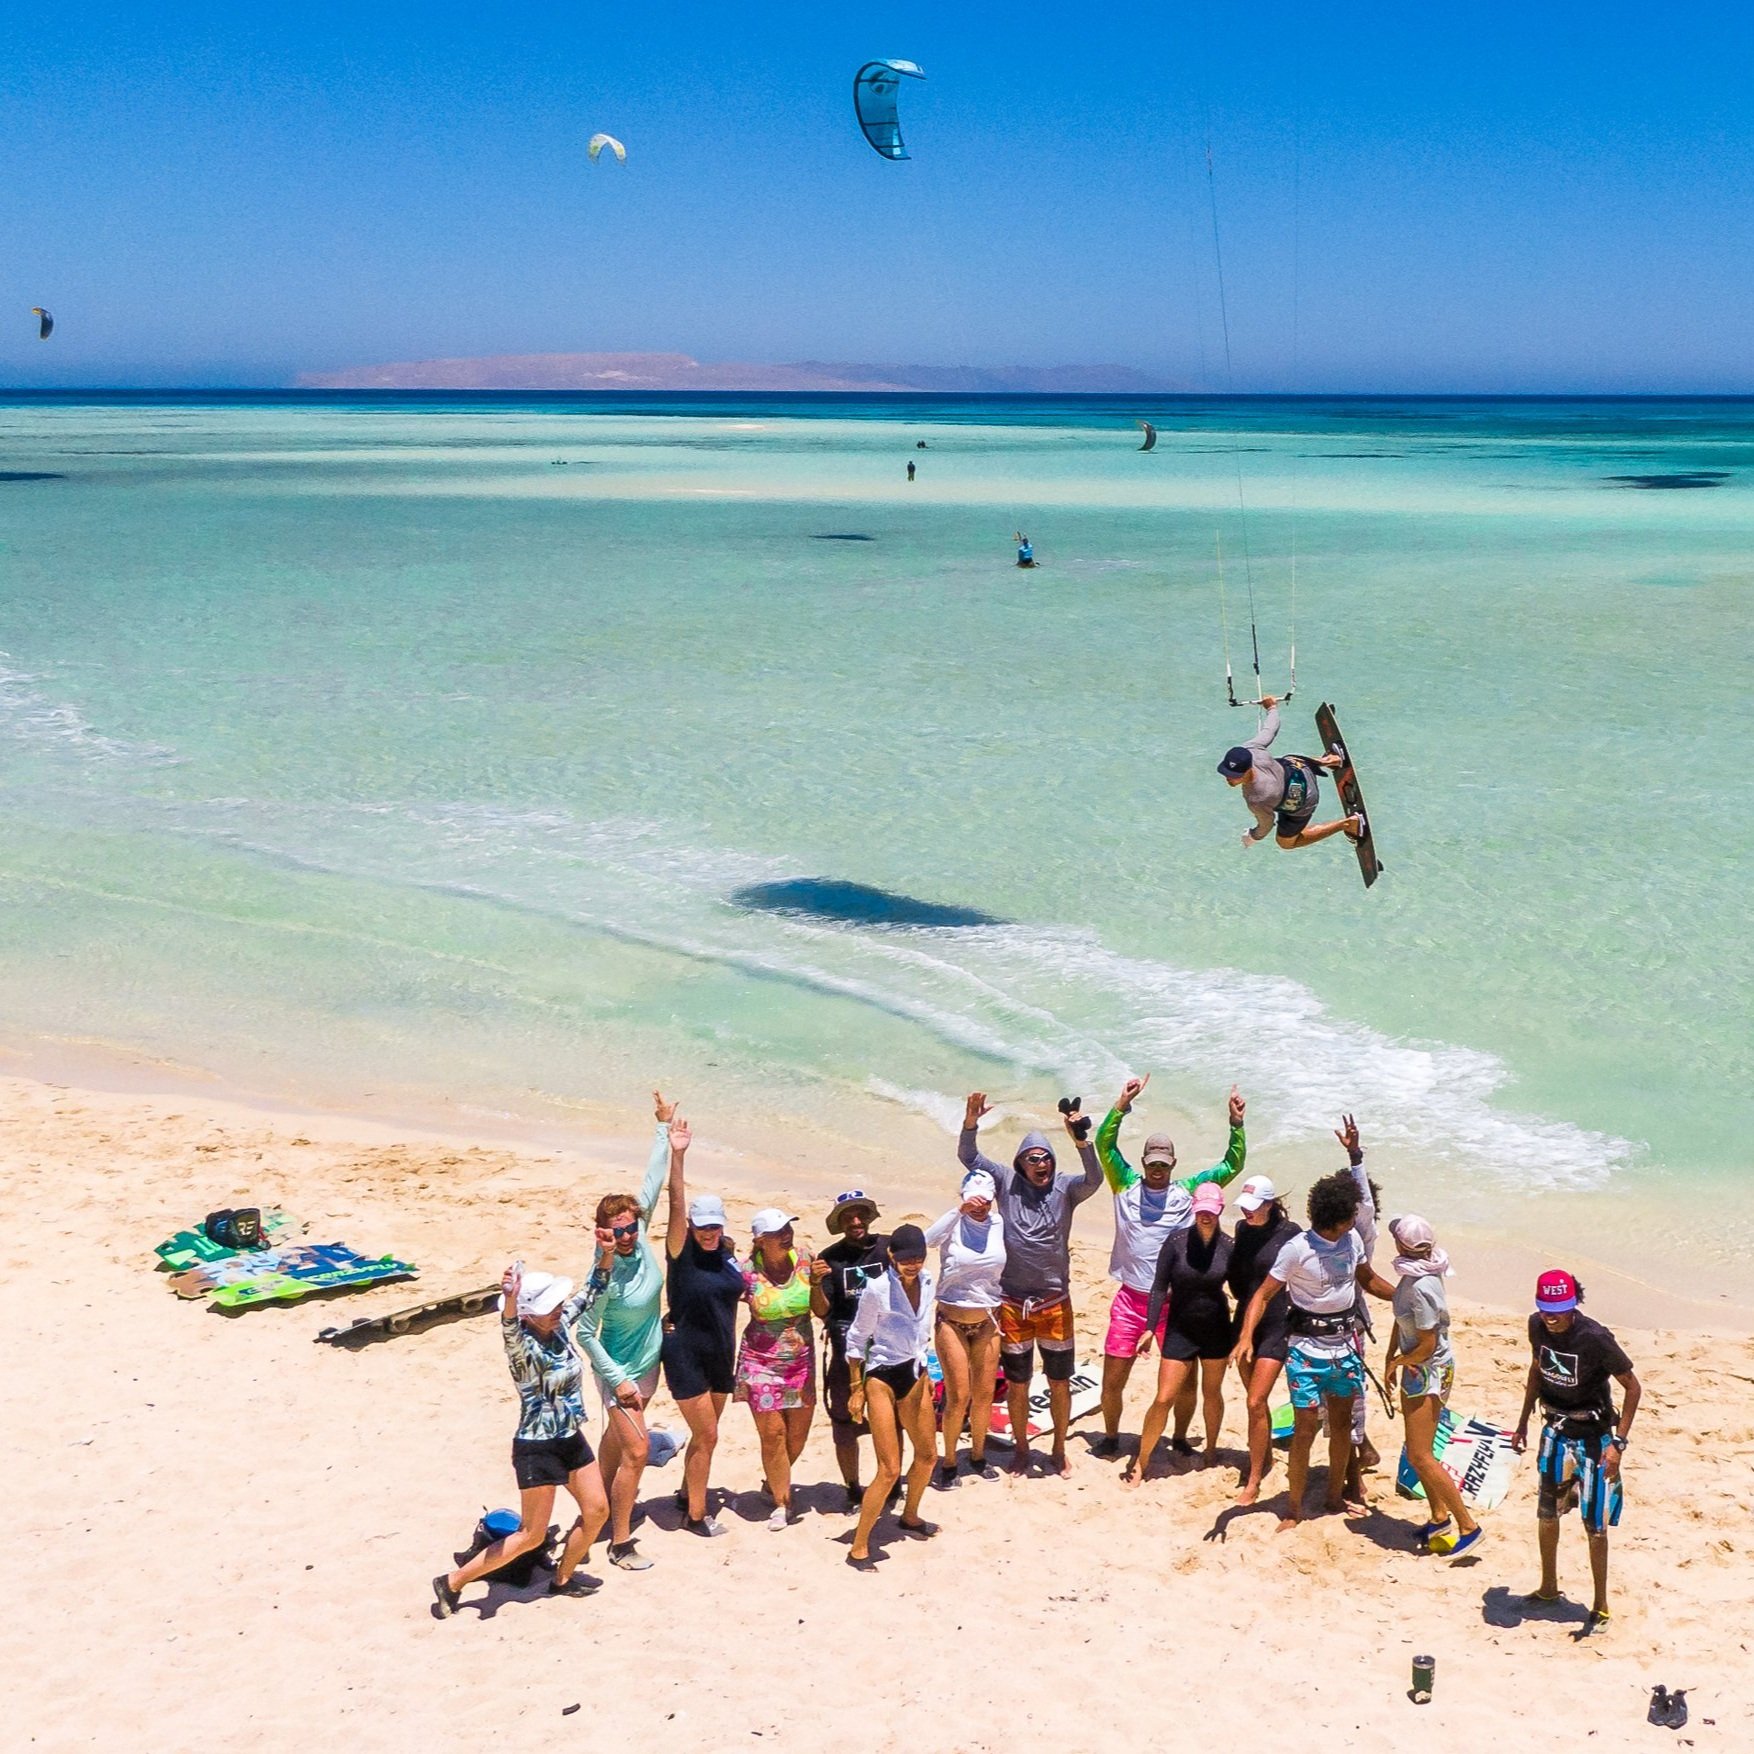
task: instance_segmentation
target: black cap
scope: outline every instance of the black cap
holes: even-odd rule
[[[1233,746],[1222,759],[1218,765],[1217,771],[1228,778],[1237,778],[1248,774],[1253,768],[1253,751],[1244,746]]]
[[[903,1224],[897,1227],[891,1235],[888,1246],[891,1258],[897,1260],[924,1259],[927,1253],[927,1245],[924,1233],[917,1225]]]

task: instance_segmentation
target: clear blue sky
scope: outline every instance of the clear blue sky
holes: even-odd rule
[[[1223,389],[1203,173],[1208,126],[1215,152],[1238,389],[1754,390],[1754,11],[1720,4],[1240,5],[978,3],[930,8],[811,3],[491,6],[305,3],[274,9],[193,3],[8,9],[0,49],[0,383],[278,383],[303,370],[450,353],[676,349],[707,359],[1141,364],[1198,387]],[[903,91],[911,163],[882,162],[853,129],[849,81],[862,60],[915,58],[929,82]],[[628,165],[587,164],[584,141],[599,128],[627,141]],[[39,346],[27,313],[38,302],[56,311],[59,333]]]

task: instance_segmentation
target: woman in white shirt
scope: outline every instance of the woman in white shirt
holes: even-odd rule
[[[869,1548],[871,1534],[901,1476],[901,1441],[904,1431],[913,1449],[900,1528],[909,1537],[928,1540],[939,1530],[919,1517],[919,1505],[931,1476],[936,1446],[935,1418],[926,1364],[933,1326],[934,1282],[925,1268],[926,1238],[917,1226],[904,1223],[889,1238],[890,1263],[881,1276],[867,1281],[845,1344],[850,1381],[848,1405],[854,1421],[863,1420],[872,1435],[876,1466],[874,1477],[864,1496],[847,1563],[859,1571],[875,1568]]]
[[[925,1233],[926,1243],[941,1250],[937,1293],[936,1342],[946,1390],[942,1426],[943,1456],[933,1483],[944,1490],[956,1485],[958,1474],[958,1448],[965,1420],[970,1428],[969,1470],[987,1479],[998,1479],[998,1469],[986,1460],[985,1449],[997,1375],[1000,1338],[996,1314],[1001,1299],[1000,1280],[1006,1258],[1003,1223],[995,1204],[996,1189],[991,1175],[977,1170],[963,1184],[961,1203],[943,1215]]]

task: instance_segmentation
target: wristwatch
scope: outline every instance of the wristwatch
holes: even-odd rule
[[[1616,1433],[1609,1436],[1605,1442],[1623,1451],[1629,1445],[1629,1438]]]

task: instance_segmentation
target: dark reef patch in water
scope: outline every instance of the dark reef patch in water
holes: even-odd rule
[[[1683,490],[1716,488],[1731,478],[1730,472],[1704,470],[1666,473],[1612,475],[1604,478],[1612,483],[1632,489],[1647,490]]]
[[[0,471],[0,482],[17,482],[63,480],[68,479],[64,474],[53,472],[23,471]]]
[[[953,928],[997,925],[1005,922],[977,909],[931,902],[851,881],[813,877],[747,885],[735,890],[729,898],[733,904],[751,910],[797,914],[838,923]]]
[[[838,542],[872,542],[877,540],[876,536],[860,533],[824,533],[811,535],[813,540]]]

